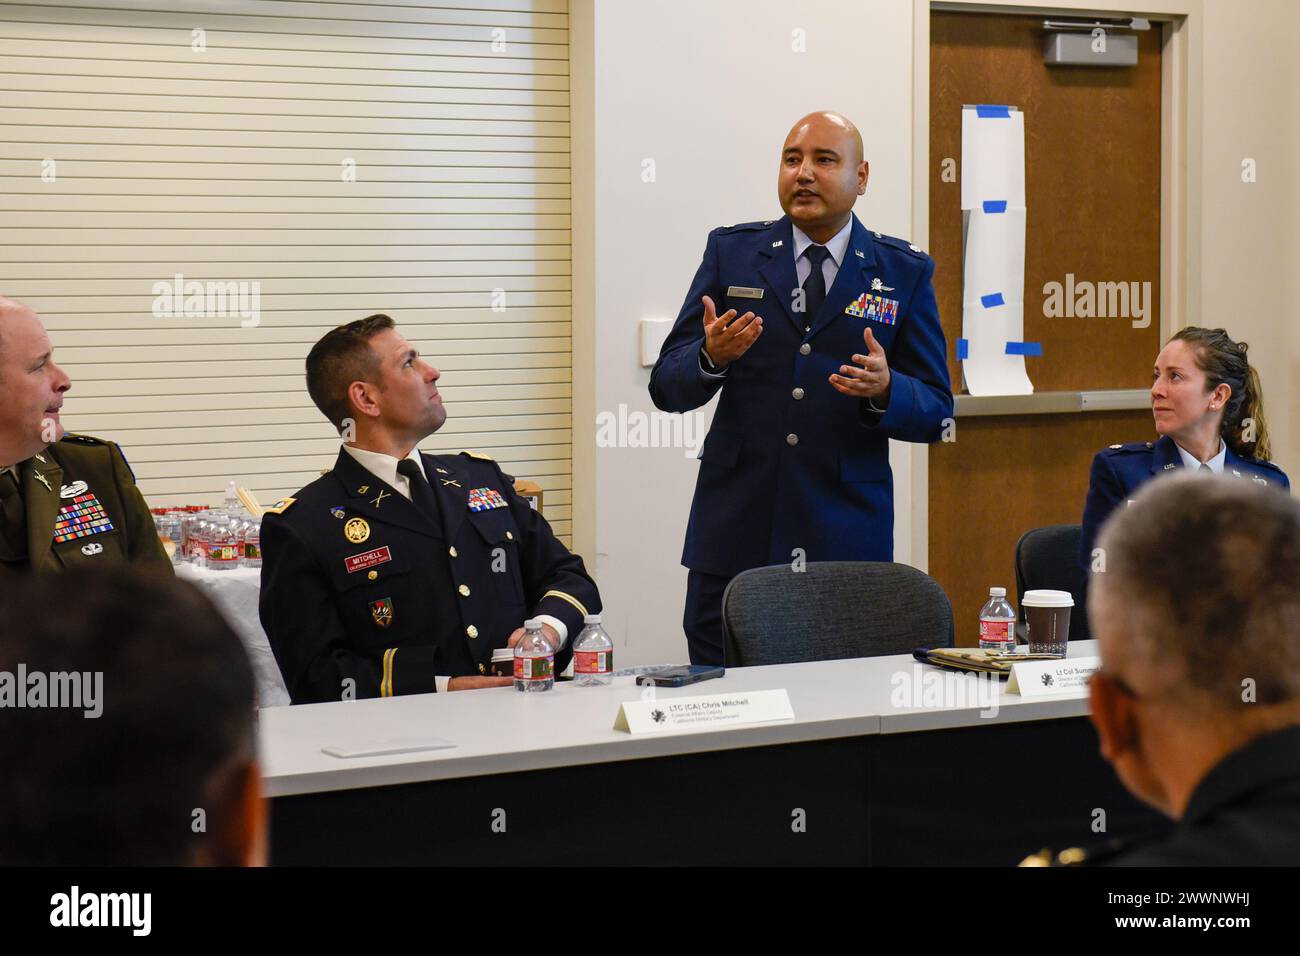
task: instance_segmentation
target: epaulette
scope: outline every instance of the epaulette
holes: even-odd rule
[[[66,433],[61,440],[74,444],[95,447],[102,447],[115,448],[126,467],[133,483],[138,481],[129,462],[119,446],[114,442],[92,436],[74,433]]]
[[[1281,467],[1271,460],[1259,459],[1245,459],[1252,463],[1261,467],[1274,471],[1281,475],[1285,474]]]
[[[756,221],[718,227],[715,232],[719,234],[727,234],[740,231],[751,231],[765,229],[771,226],[776,220],[769,220],[767,221]]]
[[[272,514],[281,515],[293,505],[296,499],[292,497],[288,497],[279,500],[275,504],[264,509],[264,514]]]
[[[110,441],[86,435],[73,433],[66,433],[61,440],[82,444],[91,445],[112,446],[114,443]]]
[[[1104,453],[1123,453],[1146,452],[1150,451],[1154,446],[1153,442],[1148,441],[1146,442],[1135,442],[1124,444],[1113,444],[1104,449]]]
[[[460,454],[471,458],[490,462],[494,460],[489,456],[479,453],[468,451],[462,451]]]
[[[918,246],[904,239],[882,234],[874,231],[871,233],[876,241],[885,245],[907,252],[912,255],[923,259],[928,257],[927,253]]]

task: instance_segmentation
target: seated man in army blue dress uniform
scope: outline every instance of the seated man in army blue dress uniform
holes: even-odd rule
[[[600,596],[582,561],[558,541],[545,519],[514,491],[513,482],[491,459],[471,453],[435,455],[421,453],[415,446],[442,425],[447,415],[436,386],[440,372],[423,361],[386,315],[376,315],[334,329],[315,344],[307,360],[307,385],[314,402],[346,439],[333,470],[268,510],[262,528],[263,565],[260,616],[293,702],[300,703],[509,685],[512,678],[488,676],[493,649],[517,644],[525,618],[540,618],[553,646],[565,645],[556,658],[557,671],[565,667],[584,616],[600,612]]]

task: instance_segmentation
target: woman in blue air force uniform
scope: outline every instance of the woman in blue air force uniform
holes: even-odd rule
[[[1247,344],[1234,342],[1223,329],[1188,327],[1175,334],[1160,352],[1155,362],[1151,399],[1157,440],[1113,445],[1094,456],[1082,524],[1080,560],[1087,573],[1092,570],[1095,541],[1100,528],[1116,507],[1124,506],[1141,484],[1161,474],[1183,468],[1229,476],[1289,489],[1289,480],[1281,468],[1267,459],[1270,453],[1260,382],[1256,370],[1247,362]]]

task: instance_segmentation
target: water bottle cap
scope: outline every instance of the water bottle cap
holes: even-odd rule
[[[542,622],[537,619],[527,619],[524,623],[525,630],[540,630],[542,626]]]
[[[991,597],[1006,597],[1006,591],[1005,587],[991,587],[989,592]]]
[[[593,624],[601,624],[601,616],[598,614],[588,614],[584,616],[584,624],[588,625]]]

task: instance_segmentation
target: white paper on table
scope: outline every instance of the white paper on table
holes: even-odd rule
[[[962,109],[961,208],[965,210],[981,208],[985,200],[1005,200],[1009,208],[1025,208],[1024,165],[1024,115],[1019,109],[1011,109],[1007,118],[980,118],[974,106]]]

